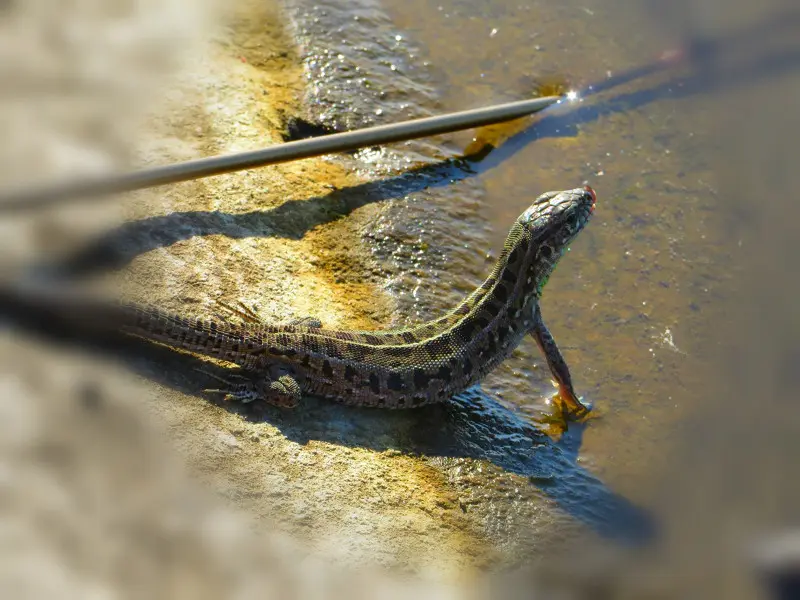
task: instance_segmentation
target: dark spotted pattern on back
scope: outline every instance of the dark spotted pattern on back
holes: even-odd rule
[[[372,392],[376,394],[380,393],[380,380],[376,372],[369,375],[369,385]]]
[[[333,377],[334,373],[333,369],[329,360],[324,360],[322,370],[323,375],[326,377]]]
[[[516,281],[518,276],[513,270],[509,269],[505,269],[501,275],[502,281],[513,285]]]
[[[403,379],[401,375],[397,373],[391,373],[387,379],[387,388],[394,391],[400,391],[404,389],[404,384]]]
[[[496,281],[496,277],[492,276],[485,280],[478,290],[485,291],[489,290],[495,285]]]
[[[446,366],[441,366],[437,372],[435,376],[436,378],[441,380],[445,382],[450,382],[452,374],[452,372],[450,368]]]
[[[505,303],[509,296],[506,288],[502,285],[498,285],[494,290],[493,294],[494,300],[497,300],[496,304]]]
[[[432,377],[423,369],[418,368],[414,370],[413,377],[413,383],[415,388],[420,390],[426,388],[428,384]]]

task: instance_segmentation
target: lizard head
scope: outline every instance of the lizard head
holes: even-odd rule
[[[595,208],[596,194],[592,188],[587,186],[571,190],[548,192],[539,196],[529,208],[519,217],[518,222],[530,236],[529,251],[532,255],[529,260],[529,272],[535,284],[535,293],[540,293],[560,258],[580,231],[584,228]]]

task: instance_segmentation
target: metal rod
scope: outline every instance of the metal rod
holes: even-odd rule
[[[91,178],[35,189],[0,192],[0,209],[25,208],[43,205],[71,198],[86,198],[158,186],[294,160],[452,132],[516,119],[539,111],[561,100],[559,96],[549,96],[460,112],[330,135],[272,146],[268,148],[225,156],[211,157],[127,173]]]

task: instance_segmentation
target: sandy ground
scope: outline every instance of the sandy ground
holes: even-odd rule
[[[8,328],[0,338],[2,436],[0,444],[0,543],[15,560],[3,560],[8,597],[39,597],[70,588],[74,596],[219,597],[226,576],[251,566],[267,579],[292,559],[274,533],[279,530],[319,555],[359,567],[378,565],[419,573],[433,580],[462,580],[488,557],[483,545],[441,473],[419,459],[392,450],[406,423],[402,417],[358,421],[375,424],[375,444],[362,448],[350,433],[347,410],[313,401],[290,416],[271,408],[225,406],[201,395],[214,382],[192,369],[201,363],[161,353],[116,357],[67,345],[54,347]],[[104,235],[105,247],[122,248],[132,259],[122,270],[95,279],[122,285],[128,296],[193,316],[219,313],[217,300],[245,302],[266,319],[278,321],[312,315],[329,324],[371,329],[390,322],[394,304],[383,291],[380,271],[361,244],[361,232],[383,207],[372,204],[353,208],[337,190],[360,182],[336,163],[311,159],[284,165],[197,181],[131,195],[121,204],[64,207],[3,218],[3,269],[7,272],[67,254]],[[99,146],[111,164],[162,163],[251,149],[279,142],[285,116],[302,112],[303,70],[277,10],[262,1],[239,0],[234,7],[206,15],[207,37],[196,39],[178,67],[148,87],[146,127],[135,121],[140,142],[131,150],[112,152],[120,139]],[[310,429],[324,433],[310,436],[304,426],[319,418],[332,420],[329,428],[316,422]],[[76,170],[59,162],[54,174]],[[37,579],[29,575],[33,571],[51,574]],[[250,527],[263,536],[247,537]]]

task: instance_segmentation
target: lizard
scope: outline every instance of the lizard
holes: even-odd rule
[[[565,417],[582,418],[590,411],[576,395],[567,363],[544,322],[540,305],[541,294],[560,257],[587,223],[595,208],[597,194],[587,186],[565,191],[553,191],[542,194],[515,221],[491,273],[469,296],[440,318],[403,329],[368,331],[330,329],[311,317],[284,324],[266,324],[253,311],[233,309],[242,319],[238,324],[226,319],[193,319],[171,314],[159,308],[130,303],[75,302],[61,295],[31,294],[10,287],[0,288],[0,302],[11,299],[29,307],[36,304],[96,324],[113,322],[116,330],[176,349],[236,364],[243,375],[226,382],[226,387],[208,391],[224,393],[225,399],[246,402],[261,400],[283,408],[295,407],[304,393],[353,405],[396,409],[417,407],[443,401],[473,386],[508,356],[528,334],[536,340],[558,385],[557,402]]]

